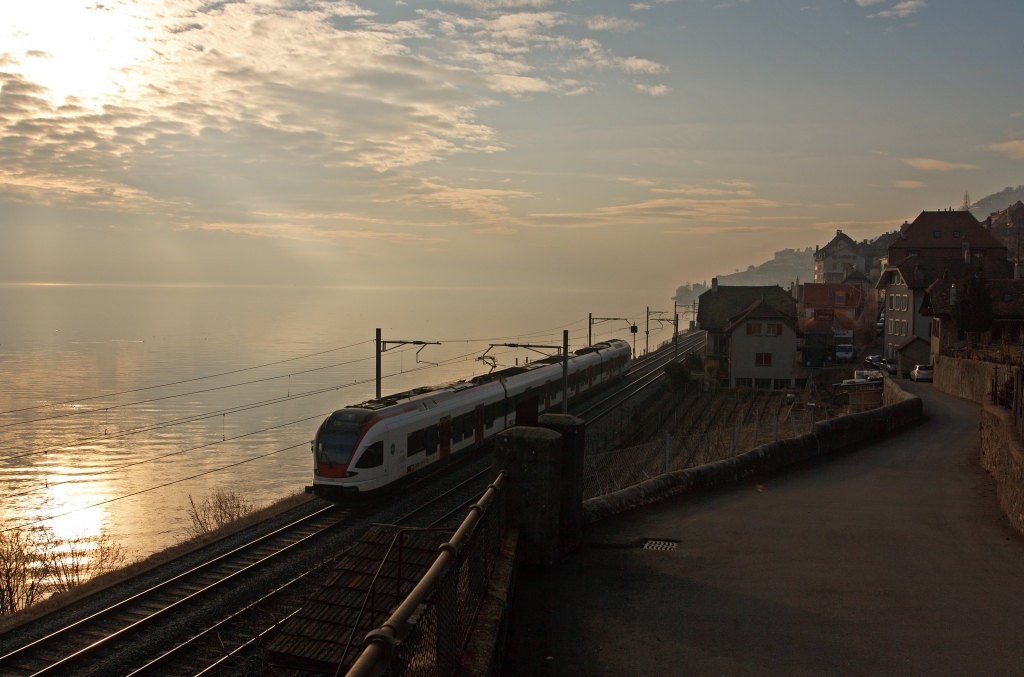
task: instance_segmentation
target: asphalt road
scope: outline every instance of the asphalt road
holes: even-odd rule
[[[997,503],[993,481],[978,464],[978,405],[934,391],[930,384],[900,383],[923,397],[928,422],[878,443],[776,476],[712,493],[664,502],[590,526],[585,535],[590,546],[549,572],[520,570],[506,650],[505,677],[552,675],[860,675],[1024,675],[1024,538],[1010,528]],[[635,547],[645,538],[679,539],[677,550],[662,553]]]

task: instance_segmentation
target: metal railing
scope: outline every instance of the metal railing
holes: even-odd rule
[[[441,545],[436,559],[421,579],[382,625],[368,634],[361,654],[347,673],[347,677],[365,677],[381,675],[443,677],[454,674],[458,668],[478,608],[485,595],[493,566],[498,557],[506,524],[504,483],[505,475],[503,471],[469,510],[469,514],[449,541]]]

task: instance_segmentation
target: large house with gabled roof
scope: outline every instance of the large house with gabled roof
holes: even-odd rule
[[[967,211],[925,211],[912,223],[904,224],[899,237],[889,245],[887,264],[874,288],[882,294],[885,321],[883,333],[883,357],[896,359],[900,346],[916,335],[930,342],[932,331],[932,318],[921,313],[927,287],[941,277],[960,279],[971,269],[981,272],[988,280],[1013,278],[1013,263],[1007,260],[1007,248]]]
[[[795,300],[790,293],[777,286],[719,286],[717,279],[713,279],[711,289],[699,296],[697,321],[700,328],[707,332],[705,351],[705,370],[709,377],[724,386],[769,389],[784,389],[803,382],[797,340],[801,334],[797,325]]]

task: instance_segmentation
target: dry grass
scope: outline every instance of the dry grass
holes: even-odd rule
[[[187,513],[190,519],[190,523],[186,528],[186,532],[189,538],[200,536],[217,530],[244,518],[257,510],[257,506],[246,498],[240,496],[230,489],[218,489],[206,497],[202,502],[197,505],[189,493],[189,507]]]
[[[314,499],[312,495],[299,492],[250,513],[246,516],[217,529],[189,539],[140,560],[126,561],[123,566],[98,575],[67,591],[55,593],[28,607],[9,615],[0,614],[0,634],[73,603],[89,595],[100,592],[192,552],[220,539],[275,516],[280,513]]]

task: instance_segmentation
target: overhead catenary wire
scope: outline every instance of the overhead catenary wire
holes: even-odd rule
[[[0,533],[6,532],[39,524],[72,514],[102,506],[121,500],[146,493],[218,472],[300,447],[305,445],[309,441],[304,441],[296,444],[218,467],[213,469],[149,487],[84,506],[45,517],[21,523],[16,526],[0,529]],[[160,457],[156,457],[135,463],[135,465],[156,461]],[[427,365],[410,371],[418,371],[431,368],[436,365]],[[399,373],[394,373],[384,376],[386,378],[395,376]],[[212,446],[223,442],[219,441],[211,444],[201,446]],[[171,455],[184,452],[175,452],[167,455]],[[455,361],[462,358],[460,357],[450,360]],[[371,382],[373,378],[363,382]]]
[[[372,339],[305,355],[219,373],[166,383],[89,396],[67,400],[2,411],[0,411],[0,415],[4,415],[43,408],[70,404],[156,389],[245,372],[309,358],[342,350],[373,342]]]
[[[293,395],[249,403],[226,409],[199,413],[180,418],[121,431],[112,435],[98,435],[81,438],[34,449],[17,454],[0,457],[0,462],[34,455],[47,454],[52,451],[69,450],[78,445],[119,438],[185,424],[192,423],[272,405],[344,389],[373,382],[376,378],[366,378],[343,384],[337,384]],[[402,372],[387,374],[382,378],[391,378],[395,376],[417,372],[461,361],[461,355],[433,365],[428,364]],[[510,352],[505,350],[502,354]]]
[[[49,416],[5,423],[0,423],[0,429],[90,414],[111,409],[119,409],[173,399],[287,378],[290,392],[290,377],[335,368],[373,359],[373,355],[347,361],[247,381],[130,402],[83,410],[66,412]],[[222,373],[164,384],[75,399],[0,412],[3,415],[104,398],[129,393],[155,389],[257,369],[316,356],[345,349],[372,342],[372,340],[351,344],[338,348],[289,359]],[[483,342],[511,337],[494,337],[475,339],[456,339],[443,341],[449,343],[470,343]],[[556,331],[563,327],[522,334],[510,338],[530,337]],[[579,324],[582,320],[564,326]]]

